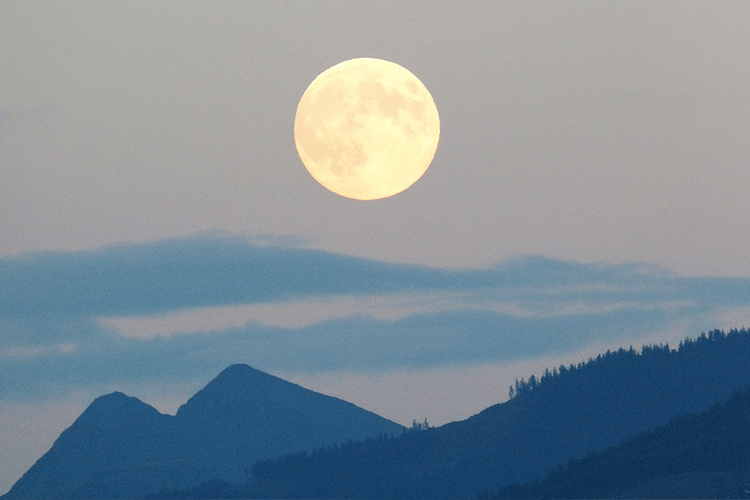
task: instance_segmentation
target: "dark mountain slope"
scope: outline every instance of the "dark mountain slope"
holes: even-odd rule
[[[725,402],[733,391],[744,389],[750,382],[750,333],[744,331],[716,332],[682,343],[677,351],[666,347],[644,347],[641,354],[632,349],[610,352],[576,366],[564,367],[518,384],[510,401],[489,408],[474,417],[423,432],[411,433],[397,439],[347,446],[314,454],[262,462],[254,466],[252,479],[243,487],[246,495],[253,497],[324,498],[474,498],[514,482],[527,482],[538,478],[558,465],[619,443],[638,434],[665,424],[675,416],[700,412],[719,402]]]
[[[228,368],[180,408],[176,416],[164,415],[139,400],[117,393],[97,398],[72,426],[62,433],[53,446],[13,487],[3,498],[12,499],[60,499],[139,498],[148,493],[165,488],[180,488],[215,477],[228,481],[239,481],[247,477],[245,472],[255,461],[301,450],[391,433],[402,433],[403,427],[341,400],[316,393],[243,365],[235,365]]]
[[[224,480],[239,481],[246,479],[250,467],[260,458],[277,457],[290,451],[309,450],[323,446],[385,434],[402,433],[403,427],[345,401],[313,392],[245,365],[233,365],[226,369],[177,411],[176,420],[183,436],[193,437],[192,447],[202,458],[201,462],[216,464],[215,476]]]
[[[207,472],[190,459],[186,449],[180,446],[180,439],[175,431],[173,417],[161,414],[152,407],[134,398],[116,392],[96,399],[69,428],[62,433],[53,446],[13,487],[4,497],[11,498],[112,498],[133,497],[145,490],[161,484],[182,484],[196,477],[206,477]],[[133,476],[138,477],[137,481],[130,481]]]
[[[560,467],[532,485],[507,487],[500,491],[499,498],[746,498],[745,490],[750,490],[750,389],[733,395],[726,404],[715,406],[705,412],[696,415],[677,417],[665,426],[639,435],[618,446],[588,456]]]

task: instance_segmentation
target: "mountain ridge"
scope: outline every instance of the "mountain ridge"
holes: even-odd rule
[[[683,341],[676,350],[664,345],[608,351],[590,360],[518,381],[510,390],[511,400],[490,407],[465,420],[434,428],[418,427],[409,432],[385,432],[332,445],[321,445],[320,435],[328,436],[320,409],[309,403],[309,397],[342,416],[357,408],[347,402],[315,393],[243,365],[231,365],[181,407],[174,417],[161,414],[138,400],[117,392],[98,398],[58,440],[92,446],[122,448],[122,442],[110,443],[97,435],[113,427],[122,429],[140,420],[152,422],[146,430],[137,427],[118,437],[127,441],[132,456],[152,456],[160,450],[159,461],[96,460],[100,479],[83,478],[65,490],[33,466],[4,498],[131,498],[148,494],[152,498],[231,498],[239,494],[249,498],[321,498],[429,500],[475,498],[514,483],[533,481],[561,464],[627,441],[640,433],[652,431],[676,417],[698,413],[728,399],[732,393],[750,386],[750,331],[744,330],[716,331]],[[292,433],[305,440],[310,429],[324,430],[307,442],[309,448],[257,460],[244,454],[243,448],[230,431],[270,407],[277,409],[277,435],[268,426],[272,419],[255,419],[255,431],[278,443],[278,435]],[[124,495],[125,488],[132,477],[145,478],[136,494]],[[121,415],[107,419],[95,418],[98,414],[118,405],[124,408]],[[38,481],[36,495],[21,487],[28,476]],[[40,461],[54,462],[57,443]],[[82,426],[87,429],[86,439],[74,439]],[[245,483],[234,478],[243,477],[242,468],[251,474]],[[250,442],[257,438],[250,431],[243,436]],[[357,413],[372,418],[374,414],[360,409]],[[284,396],[279,404],[273,405],[280,391]]]
[[[302,450],[385,434],[403,432],[403,427],[345,401],[317,393],[244,365],[231,365],[182,405],[174,416],[162,414],[139,399],[115,392],[96,398],[71,426],[60,435],[53,445],[13,486],[3,499],[111,499],[138,498],[150,492],[165,488],[183,487],[214,477],[236,482],[246,478],[246,472],[257,460]]]
[[[474,498],[513,483],[531,481],[563,463],[622,442],[642,432],[657,428],[676,416],[700,412],[729,398],[733,392],[750,385],[750,332],[744,330],[726,333],[716,330],[682,342],[677,350],[666,346],[644,346],[641,352],[624,348],[597,356],[584,363],[556,368],[539,378],[522,379],[512,390],[513,397],[507,402],[492,406],[468,419],[420,432],[411,432],[391,440],[371,440],[367,443],[353,443],[334,449],[319,450],[311,455],[299,454],[259,462],[252,468],[250,481],[234,488],[247,498],[451,499]],[[187,498],[193,492],[174,492],[171,498]],[[205,498],[219,498],[209,488]]]

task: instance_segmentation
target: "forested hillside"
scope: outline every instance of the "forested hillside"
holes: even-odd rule
[[[559,465],[620,443],[638,434],[664,425],[677,416],[698,413],[727,400],[734,391],[742,390],[750,384],[750,332],[744,330],[728,332],[716,331],[681,343],[675,350],[667,346],[645,346],[639,352],[632,348],[609,352],[575,365],[558,367],[520,381],[511,388],[512,398],[505,403],[493,406],[466,420],[424,430],[409,432],[399,437],[377,439],[259,462],[253,466],[248,483],[231,487],[232,494],[252,498],[361,498],[406,499],[475,498],[516,482],[523,483],[539,478]],[[205,498],[228,496],[226,483],[215,482],[191,490],[162,492],[160,496]]]
[[[517,499],[612,498],[745,498],[750,496],[750,389],[734,394],[726,404],[718,404],[701,414],[677,417],[665,426],[639,435],[622,444],[559,467],[541,480],[525,486],[514,485],[501,490],[497,498]]]

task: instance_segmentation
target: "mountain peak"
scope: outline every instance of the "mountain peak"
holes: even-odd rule
[[[243,364],[236,364],[228,367],[178,409],[176,416],[182,419],[198,419],[202,420],[214,418],[219,414],[226,415],[227,410],[236,409],[242,407],[264,405],[263,402],[272,399],[276,399],[289,390],[303,390],[301,387]]]
[[[128,396],[121,392],[117,391],[106,395],[101,396],[95,399],[77,420],[84,424],[95,420],[100,426],[107,425],[117,426],[126,421],[141,420],[158,418],[164,416],[151,406],[134,397]]]
[[[114,392],[100,396],[94,399],[94,400],[89,407],[93,407],[105,405],[109,406],[110,405],[133,404],[137,402],[138,403],[145,404],[136,398],[127,395],[119,391],[114,391]]]
[[[248,380],[252,378],[261,378],[266,377],[277,378],[244,364],[233,364],[221,371],[213,381],[226,380]]]

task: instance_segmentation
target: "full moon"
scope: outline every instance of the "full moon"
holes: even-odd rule
[[[439,140],[439,115],[432,97],[420,80],[409,71],[395,63],[373,58],[357,58],[340,63],[328,69],[315,78],[304,93],[297,107],[294,129],[295,144],[301,160],[312,177],[329,190],[344,197],[360,200],[373,200],[389,197],[405,190],[422,176],[432,162]]]

